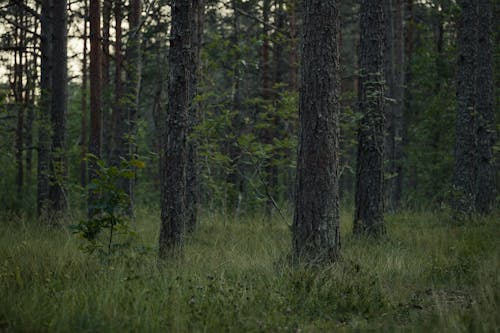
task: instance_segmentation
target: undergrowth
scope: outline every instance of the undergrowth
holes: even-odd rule
[[[198,232],[188,237],[184,256],[158,265],[156,251],[159,219],[156,213],[140,210],[136,224],[142,250],[136,247],[120,256],[104,261],[80,251],[81,244],[67,228],[47,228],[25,220],[1,221],[0,236],[0,331],[61,332],[278,332],[355,331],[368,329],[377,331],[496,332],[500,331],[500,218],[495,216],[456,226],[440,221],[440,217],[429,213],[406,213],[387,217],[388,237],[378,241],[350,237],[350,214],[344,213],[342,217],[342,261],[323,269],[288,266],[290,236],[288,227],[279,219],[251,218],[232,221],[217,215],[202,216]]]

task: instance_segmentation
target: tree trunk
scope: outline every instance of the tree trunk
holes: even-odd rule
[[[193,133],[195,127],[199,122],[199,111],[194,100],[197,94],[198,79],[198,75],[200,71],[200,53],[203,40],[204,4],[204,0],[192,0],[192,8],[193,14],[191,15],[192,37],[193,38],[190,74],[190,89],[189,132],[188,137]],[[188,158],[186,174],[187,179],[186,190],[186,209],[187,213],[186,228],[187,232],[192,232],[196,229],[197,219],[197,208],[200,196],[199,181],[198,142],[194,139],[188,140]]]
[[[125,112],[126,112],[124,97],[124,89],[122,73],[123,73],[122,37],[123,6],[121,0],[116,0],[114,5],[115,21],[115,43],[114,47],[115,53],[115,76],[114,74],[115,93],[114,108],[112,118],[112,135],[109,160],[111,164],[116,166],[120,164],[120,159],[128,157],[128,143],[126,136],[128,117]]]
[[[292,91],[296,91],[298,88],[297,70],[298,66],[297,45],[297,16],[297,8],[296,0],[288,0],[287,5],[288,12],[289,18],[290,34],[289,57],[289,86]]]
[[[394,121],[396,108],[395,103],[395,77],[396,73],[395,62],[395,46],[396,42],[395,33],[395,0],[383,0],[384,5],[385,29],[384,68],[384,75],[386,86],[386,96],[390,101],[385,104],[386,129],[385,138],[385,145],[384,150],[386,162],[386,172],[390,175],[386,182],[386,188],[387,192],[386,196],[388,199],[388,209],[393,212],[392,193],[393,178],[395,170],[395,127]]]
[[[378,236],[385,233],[384,218],[383,188],[384,180],[383,164],[384,158],[384,79],[383,74],[384,66],[383,43],[384,33],[383,4],[382,0],[363,0],[361,4],[360,33],[360,59],[359,106],[362,117],[360,121],[358,132],[358,151],[356,173],[354,233]]]
[[[234,114],[231,125],[235,131],[241,127],[243,121],[241,93],[241,69],[240,64],[241,60],[240,41],[240,15],[238,10],[241,4],[239,0],[231,0],[232,13],[232,23],[233,33],[231,39],[231,47],[233,48],[234,56],[232,99],[232,110]],[[234,213],[237,217],[240,212],[243,195],[243,180],[240,174],[242,173],[242,167],[240,162],[241,154],[240,148],[233,141],[227,141],[227,152],[231,161],[231,170],[227,176],[227,182],[233,188],[229,188],[226,203],[226,208],[229,213]],[[240,133],[232,133],[235,137]]]
[[[87,184],[87,164],[86,157],[88,150],[87,140],[88,124],[87,96],[88,76],[87,41],[88,43],[88,0],[84,0],[84,18],[83,37],[82,35],[83,43],[82,77],[81,100],[82,117],[81,120],[81,146],[80,179],[80,185],[84,188]]]
[[[388,130],[385,148],[385,156],[388,163],[388,169],[389,177],[386,182],[387,188],[388,207],[390,211],[394,211],[398,209],[400,203],[402,192],[402,152],[404,89],[404,59],[403,0],[385,0],[384,5],[385,9],[384,14],[386,18],[386,46],[384,54],[386,61],[385,79],[389,91],[386,95],[390,97],[392,101],[386,104],[386,121]]]
[[[303,10],[303,20],[301,84],[299,103],[299,144],[297,168],[295,210],[293,225],[293,252],[296,260],[311,263],[329,262],[338,258],[340,249],[339,211],[339,191],[338,187],[339,177],[339,123],[340,61],[339,38],[340,28],[339,11],[340,5],[339,1],[305,0]]]
[[[44,220],[48,218],[49,188],[50,135],[51,131],[50,126],[51,94],[52,48],[52,29],[51,18],[52,0],[43,0],[41,6],[41,80],[40,87],[41,91],[40,112],[38,122],[39,126],[38,133],[38,150],[37,173],[37,215],[39,219]]]
[[[67,203],[64,190],[64,186],[66,175],[66,149],[65,145],[66,129],[67,97],[67,4],[67,0],[56,0],[53,5],[53,42],[52,53],[54,65],[52,72],[52,105],[51,109],[52,139],[51,158],[50,171],[51,179],[49,187],[49,197],[53,213],[58,215],[63,212],[67,207]]]
[[[142,10],[142,0],[131,0],[130,5],[128,18],[129,28],[129,37],[128,41],[125,61],[126,75],[126,90],[125,94],[126,102],[125,106],[128,117],[126,136],[127,136],[127,154],[124,156],[129,160],[137,157],[137,146],[136,142],[138,113],[139,109],[139,94],[141,79],[141,44],[140,21]],[[129,197],[130,202],[129,211],[129,215],[133,216],[134,191],[135,179],[124,179],[125,190]]]
[[[453,189],[452,208],[455,214],[455,218],[460,219],[468,217],[474,212],[475,200],[475,188],[474,184],[475,176],[475,133],[476,125],[474,100],[475,98],[475,83],[474,79],[475,75],[476,39],[477,24],[476,17],[476,1],[472,0],[460,0],[459,4],[461,8],[461,15],[458,28],[458,51],[457,88],[457,110],[456,133],[455,156],[455,163],[453,183]]]
[[[403,137],[404,119],[405,61],[404,26],[404,5],[403,0],[395,0],[394,26],[395,44],[394,53],[395,57],[394,96],[395,102],[392,122],[394,130],[393,134],[394,146],[393,164],[392,173],[393,177],[392,179],[389,199],[392,210],[397,210],[400,206],[403,190]]]
[[[90,135],[89,152],[99,158],[101,157],[101,149],[102,127],[101,122],[102,116],[101,111],[102,95],[101,52],[102,50],[100,40],[100,0],[90,0],[90,61],[90,112],[91,128]],[[89,181],[97,177],[97,166],[94,160],[89,165]],[[97,198],[89,193],[89,216],[94,215],[96,211],[93,206]]]
[[[164,163],[161,205],[161,225],[159,241],[159,257],[163,258],[178,254],[182,251],[184,232],[187,214],[186,209],[186,168],[188,155],[187,142],[188,120],[190,92],[190,75],[192,32],[191,27],[192,1],[174,0],[171,6],[171,30],[169,60],[169,96],[166,131],[164,136],[166,140],[165,145]]]
[[[478,25],[477,38],[476,73],[476,108],[478,125],[477,130],[476,181],[476,208],[478,212],[483,214],[488,213],[493,209],[495,201],[496,195],[495,168],[493,156],[493,149],[496,139],[496,132],[494,114],[493,43],[493,11],[492,0],[479,0],[477,3]]]
[[[102,110],[101,108],[102,116],[102,150],[103,158],[109,159],[112,132],[111,127],[111,91],[110,68],[110,62],[111,58],[110,53],[110,37],[111,17],[113,4],[113,0],[103,0],[102,5],[102,52],[101,56],[102,66]]]

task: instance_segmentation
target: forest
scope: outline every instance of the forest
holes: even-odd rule
[[[353,331],[500,332],[500,99],[500,0],[0,0],[0,332],[348,332]]]

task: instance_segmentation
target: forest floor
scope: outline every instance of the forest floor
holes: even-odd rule
[[[66,228],[49,229],[21,219],[0,220],[0,332],[174,332],[281,332],[358,331],[367,329],[375,331],[478,332],[500,332],[500,215],[484,218],[457,227],[430,213],[405,213],[387,217],[388,237],[378,241],[354,238],[350,234],[350,214],[344,213],[342,217],[342,261],[322,269],[309,269],[289,266],[287,258],[291,244],[288,226],[277,219],[270,222],[260,218],[227,221],[219,216],[204,216],[198,231],[187,242],[184,258],[168,261],[161,268],[157,265],[155,248],[158,234],[159,218],[157,213],[140,211],[137,220],[139,242],[147,246],[140,250],[127,250],[121,256],[104,259],[80,251],[81,241]]]

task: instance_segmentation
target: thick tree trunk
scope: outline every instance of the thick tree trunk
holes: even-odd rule
[[[296,260],[311,263],[329,262],[338,258],[340,249],[339,211],[339,192],[338,188],[339,176],[339,105],[340,79],[339,46],[340,20],[339,16],[340,2],[333,0],[304,0],[303,19],[301,85],[299,103],[299,144],[297,168],[295,210],[293,225],[293,252]]]
[[[476,1],[472,0],[460,0],[459,4],[461,8],[461,15],[458,28],[458,62],[457,85],[457,110],[456,133],[455,156],[455,163],[453,183],[453,189],[452,208],[457,219],[461,219],[469,216],[474,212],[475,200],[475,153],[476,145],[475,138],[476,126],[475,107],[474,103],[475,95],[475,69],[477,21],[476,20]]]
[[[197,94],[198,79],[198,75],[200,71],[200,54],[203,41],[204,4],[204,0],[192,0],[192,8],[193,14],[191,15],[192,43],[191,69],[190,70],[190,91],[189,130],[189,137],[193,132],[195,127],[199,122],[199,111],[194,99]],[[192,232],[196,229],[197,219],[197,209],[200,195],[198,151],[198,142],[194,139],[188,140],[188,158],[186,174],[187,179],[186,190],[186,209],[187,213],[186,228],[187,232]]]
[[[101,157],[102,123],[101,124],[102,115],[101,111],[102,95],[101,52],[102,50],[100,40],[100,0],[90,0],[90,61],[90,114],[91,126],[90,135],[89,152],[99,158]],[[89,165],[89,181],[97,177],[97,167],[96,163],[92,161]],[[95,211],[93,205],[97,199],[91,194],[89,194],[89,216],[94,215]]]
[[[165,136],[164,173],[163,177],[161,205],[161,225],[159,241],[159,257],[163,258],[181,253],[187,216],[186,207],[186,168],[188,155],[187,142],[189,104],[190,94],[190,73],[192,33],[191,27],[192,1],[174,0],[171,7],[171,29],[169,63],[169,96],[166,131]]]
[[[41,80],[40,87],[41,91],[40,110],[38,122],[39,126],[38,131],[38,150],[37,173],[37,215],[39,219],[44,220],[48,218],[49,187],[50,135],[51,135],[50,120],[51,101],[52,55],[52,31],[51,16],[52,0],[43,0],[41,6]]]
[[[384,155],[384,79],[383,75],[384,67],[383,43],[384,35],[383,0],[364,0],[361,2],[360,59],[359,106],[362,117],[360,121],[358,132],[358,151],[356,173],[354,233],[378,236],[385,233],[384,218],[384,193],[383,189],[384,181],[383,163]]]
[[[494,114],[493,41],[493,9],[492,0],[478,0],[477,5],[478,22],[477,41],[476,68],[476,95],[477,129],[476,178],[476,208],[479,213],[489,213],[494,206],[496,195],[495,168],[493,156],[493,149],[496,139],[496,132]]]
[[[52,139],[51,158],[50,171],[51,179],[49,189],[49,196],[52,212],[58,215],[64,211],[67,207],[67,202],[64,190],[64,186],[66,175],[66,149],[65,145],[66,129],[67,97],[67,0],[56,0],[53,5],[53,40],[52,53],[54,65],[52,72],[52,105],[51,109]]]

